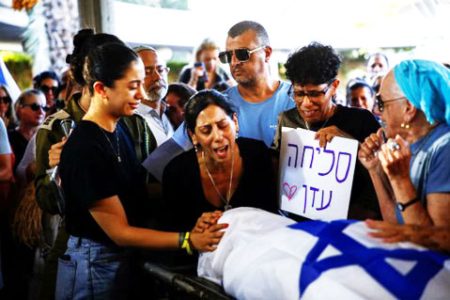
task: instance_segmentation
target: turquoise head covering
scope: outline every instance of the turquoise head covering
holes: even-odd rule
[[[424,60],[404,60],[393,68],[395,79],[401,90],[413,106],[424,112],[427,119],[430,123],[445,122],[450,125],[450,70],[441,64],[436,62]]]

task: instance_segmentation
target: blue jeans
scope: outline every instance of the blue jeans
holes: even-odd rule
[[[129,291],[130,268],[129,259],[124,249],[116,246],[107,246],[101,243],[88,239],[71,236],[66,244],[68,246],[64,256],[59,259],[58,268],[55,297],[57,300],[68,299],[127,299]]]

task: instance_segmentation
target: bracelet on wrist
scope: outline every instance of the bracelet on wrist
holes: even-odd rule
[[[178,239],[178,246],[181,250],[183,244],[185,233],[186,232],[179,232]]]
[[[181,245],[181,249],[186,249],[186,252],[190,255],[194,254],[193,253],[190,241],[190,232],[185,232],[184,235],[183,240]]]

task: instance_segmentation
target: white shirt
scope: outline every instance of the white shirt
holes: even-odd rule
[[[172,126],[169,120],[165,114],[160,115],[156,110],[144,104],[140,103],[136,112],[144,117],[152,132],[157,142],[157,146],[159,146],[167,140],[173,135],[174,131]]]

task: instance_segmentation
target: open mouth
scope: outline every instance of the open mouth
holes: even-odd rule
[[[229,147],[230,146],[226,145],[221,147],[213,149],[214,153],[216,154],[218,158],[223,159],[225,159],[227,156],[228,151]]]
[[[302,112],[304,116],[304,117],[309,118],[314,117],[316,115],[318,111],[316,110],[303,110]]]
[[[134,108],[134,110],[138,108],[139,104],[139,102],[135,102],[137,103],[130,103],[129,105],[133,110]]]

